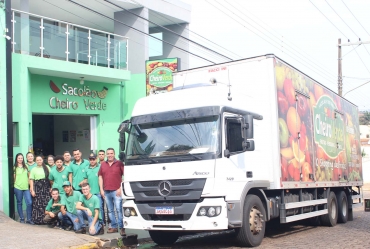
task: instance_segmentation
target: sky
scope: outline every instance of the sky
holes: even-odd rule
[[[234,60],[273,53],[320,83],[337,92],[338,72],[338,39],[341,38],[342,43],[363,41],[370,41],[370,0],[281,0],[189,0],[181,0],[192,6],[189,38],[206,46]],[[370,44],[342,46],[343,96],[358,106],[360,110],[370,110],[370,83],[360,86],[370,80]],[[190,51],[202,56],[216,63],[230,61],[228,59],[205,50],[191,44]],[[191,55],[190,60],[190,68],[212,64]]]

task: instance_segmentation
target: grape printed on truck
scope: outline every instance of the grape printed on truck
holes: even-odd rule
[[[303,74],[278,60],[275,60],[275,77],[277,89],[281,167],[281,182],[293,181],[298,182],[333,182],[362,181],[362,161],[361,156],[358,111],[357,107]]]

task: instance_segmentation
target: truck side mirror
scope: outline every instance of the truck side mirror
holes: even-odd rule
[[[253,138],[254,134],[253,129],[253,116],[251,115],[244,115],[243,118],[244,121],[242,127],[242,135],[245,140]]]
[[[125,149],[125,133],[123,132],[124,133],[119,133],[119,141],[120,151],[124,151]]]
[[[129,120],[126,120],[122,122],[119,127],[117,131],[117,132],[122,133],[124,133],[128,131],[129,127],[129,122],[130,124]]]

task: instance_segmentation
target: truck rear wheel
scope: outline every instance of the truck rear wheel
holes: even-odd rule
[[[178,232],[162,231],[158,230],[154,231],[155,230],[149,230],[149,232],[150,236],[153,241],[154,242],[160,246],[167,245],[171,245],[175,243],[179,237],[179,233]]]
[[[348,219],[348,200],[346,195],[344,191],[340,191],[337,195],[338,207],[338,222],[341,223],[346,223]]]
[[[266,224],[265,221],[266,214],[265,209],[259,197],[255,195],[247,195],[244,204],[243,210],[243,214],[242,227],[237,229],[236,230],[236,237],[238,241],[242,246],[254,247],[260,245],[264,237]]]
[[[338,204],[336,196],[334,193],[335,192],[330,192],[328,197],[327,200],[328,205],[327,203],[328,214],[321,216],[321,220],[323,225],[331,227],[335,226],[337,224],[338,216]]]

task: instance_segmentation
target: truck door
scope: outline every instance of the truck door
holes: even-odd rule
[[[309,108],[309,96],[296,90],[296,126],[297,134],[293,140],[292,145],[293,152],[296,162],[299,166],[300,172],[300,176],[298,179],[294,173],[294,180],[306,182],[313,181],[314,177],[314,157],[313,148],[314,144],[313,137],[313,115],[311,112],[311,108]]]
[[[334,180],[339,181],[346,181],[348,178],[348,172],[346,156],[345,150],[344,127],[344,114],[335,109],[334,113],[335,123],[334,121],[335,126],[333,134],[334,134],[336,142],[336,153],[337,157],[335,159],[333,170],[333,176]]]
[[[228,113],[225,112],[223,115],[222,129],[223,133],[222,146],[223,155],[221,159],[217,161],[216,165],[215,178],[216,182],[215,186],[215,190],[220,194],[230,195],[232,193],[239,198],[241,193],[235,193],[240,189],[242,190],[246,180],[245,157],[244,159],[246,153],[243,153],[243,149],[242,124],[243,120],[241,116],[236,114]]]

